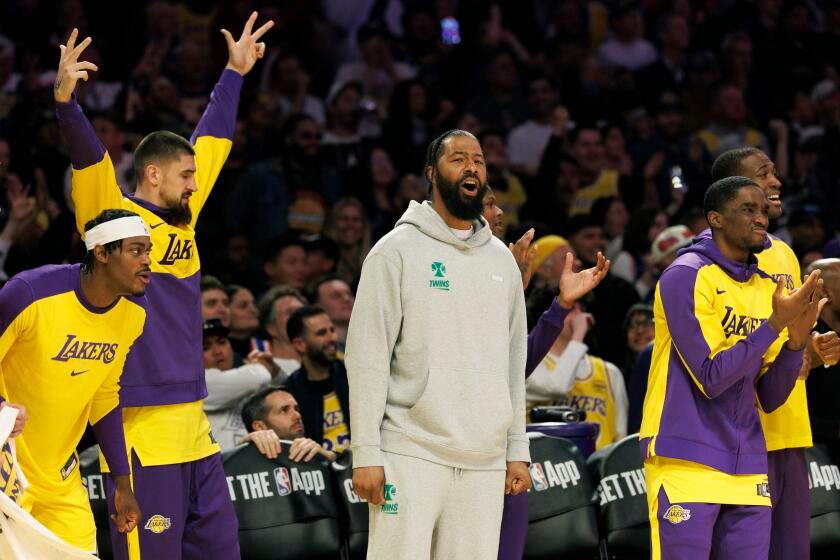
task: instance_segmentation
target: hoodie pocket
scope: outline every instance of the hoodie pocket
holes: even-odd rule
[[[507,433],[513,419],[513,414],[507,377],[500,372],[484,372],[462,368],[429,368],[426,388],[414,406],[409,409],[407,430],[410,434],[438,444],[462,450],[490,453],[506,447]]]

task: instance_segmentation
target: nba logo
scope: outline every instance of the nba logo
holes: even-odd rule
[[[543,491],[549,488],[548,484],[542,465],[538,463],[533,463],[529,466],[529,470],[532,480],[534,489],[537,491]]]
[[[279,496],[287,496],[292,492],[292,488],[290,479],[288,469],[284,467],[274,468],[274,476]]]

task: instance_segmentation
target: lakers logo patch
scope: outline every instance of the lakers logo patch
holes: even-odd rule
[[[679,524],[690,519],[691,515],[691,511],[678,505],[671,505],[662,518],[673,524]]]
[[[149,530],[156,534],[164,533],[163,532],[171,527],[171,522],[170,518],[164,517],[161,515],[157,514],[150,517],[145,525],[145,529]]]

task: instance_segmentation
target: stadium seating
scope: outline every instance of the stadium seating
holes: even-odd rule
[[[239,535],[242,557],[251,560],[275,560],[284,559],[307,560],[333,560],[342,556],[342,546],[337,502],[332,481],[332,470],[326,462],[316,459],[306,463],[294,463],[288,459],[287,449],[275,460],[267,459],[252,445],[246,444],[225,452],[222,458],[234,507],[239,523]]]
[[[589,458],[588,465],[592,479],[598,483],[599,509],[599,519],[601,531],[610,558],[633,559],[647,559],[650,554],[650,530],[648,517],[644,471],[639,449],[638,434],[634,434],[600,450]]]
[[[595,502],[593,498],[595,489],[590,479],[583,456],[577,446],[568,440],[530,433],[532,463],[529,468],[534,488],[528,493],[528,515],[529,523],[524,558],[530,560],[563,558],[568,559],[596,558],[598,554],[599,538]]]
[[[349,558],[353,560],[362,560],[366,558],[368,533],[368,503],[359,498],[352,490],[352,454],[349,450],[344,452],[332,466],[337,490],[339,509],[344,530],[343,536],[347,539]]]
[[[99,556],[102,560],[109,560],[113,557],[109,529],[109,518],[104,481],[99,462],[99,447],[97,445],[84,450],[80,455],[80,473],[84,484],[87,489],[96,527]]]
[[[811,536],[812,558],[837,559],[840,555],[840,469],[835,458],[830,456],[828,449],[824,446],[819,444],[806,451],[806,460],[808,464],[810,487],[811,515]]]

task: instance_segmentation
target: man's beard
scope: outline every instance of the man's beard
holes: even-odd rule
[[[325,348],[316,349],[310,350],[307,353],[310,360],[315,363],[324,366],[330,366],[335,359],[328,356]]]
[[[167,210],[169,213],[168,224],[176,226],[190,224],[192,220],[192,213],[189,204],[183,204],[180,200],[168,206]]]
[[[437,176],[437,187],[443,202],[449,213],[459,219],[472,221],[477,220],[482,213],[483,209],[483,200],[487,190],[487,182],[479,183],[477,191],[472,200],[463,198],[461,194],[460,187],[464,180],[471,177],[478,181],[477,175],[468,175],[462,176],[460,180],[456,182],[450,182],[438,173]]]

